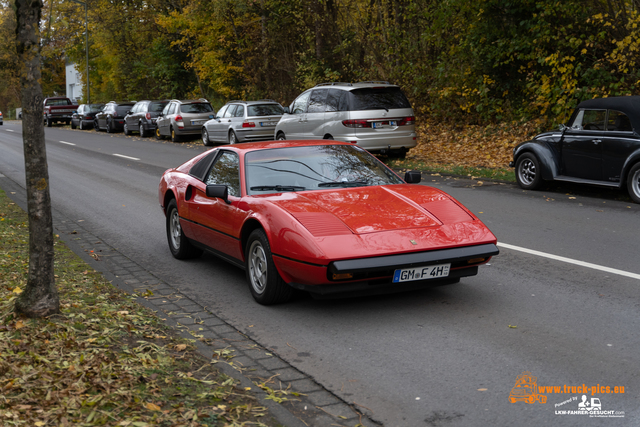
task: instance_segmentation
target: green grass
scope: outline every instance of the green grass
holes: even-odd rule
[[[500,169],[478,168],[463,166],[450,165],[427,162],[408,159],[386,159],[387,165],[395,170],[399,170],[403,171],[410,170],[417,170],[428,173],[438,173],[446,175],[491,179],[501,181],[512,182],[516,182],[514,169]]]

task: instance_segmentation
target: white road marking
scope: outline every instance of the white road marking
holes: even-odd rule
[[[580,266],[627,277],[640,280],[640,274],[633,273],[608,267],[568,258],[534,250],[533,250],[499,242],[497,245],[501,247],[530,254],[555,260]]]
[[[6,129],[7,132],[16,132],[14,130],[10,129]]]
[[[139,158],[131,157],[119,154],[112,154],[115,156],[127,159],[139,161],[140,160]]]
[[[63,144],[75,146],[77,144],[73,143],[72,143],[64,141],[58,141]]]

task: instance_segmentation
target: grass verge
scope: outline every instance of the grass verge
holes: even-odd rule
[[[135,303],[135,295],[128,295],[115,288],[74,254],[58,237],[55,241],[55,274],[61,305],[61,315],[43,319],[28,319],[16,317],[13,310],[15,300],[26,284],[28,261],[28,226],[26,214],[0,190],[0,424],[4,426],[128,426],[132,427],[165,426],[275,426],[279,425],[248,389],[238,388],[236,380],[217,371],[212,364],[197,354],[191,341],[178,337],[151,311]]]
[[[408,170],[417,170],[429,173],[438,173],[448,175],[462,176],[466,177],[491,179],[510,182],[515,182],[515,173],[513,169],[505,169],[476,167],[459,165],[443,164],[413,159],[389,159],[384,161],[388,166],[395,170],[407,171]]]

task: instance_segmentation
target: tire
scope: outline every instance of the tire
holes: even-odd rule
[[[542,184],[541,172],[538,159],[533,153],[523,153],[518,159],[516,165],[516,179],[519,186],[524,189],[529,190],[534,190],[540,188]]]
[[[265,233],[262,229],[256,229],[250,234],[247,242],[245,254],[246,272],[250,290],[255,301],[262,305],[267,305],[283,303],[289,300],[293,294],[294,289],[284,282],[280,276],[274,264],[268,240]]]
[[[83,122],[83,120],[80,120],[79,122],[79,126],[78,126],[80,130],[85,130]]]
[[[175,199],[173,199],[167,204],[166,217],[166,229],[169,248],[174,258],[183,260],[197,257],[202,254],[202,250],[193,246],[182,231],[179,219],[179,215]]]
[[[71,129],[75,130],[77,126],[75,125],[73,121],[71,121]]]
[[[123,127],[124,134],[127,135],[131,135],[131,131],[129,131],[128,126],[126,122],[126,120]]]
[[[286,140],[285,134],[283,132],[279,132],[276,137],[276,140]]]
[[[234,131],[232,130],[231,130],[228,135],[228,143],[231,145],[238,143],[237,137]]]
[[[627,186],[628,192],[630,196],[635,203],[640,203],[640,162],[637,163],[630,169],[627,180]]]
[[[46,126],[48,127],[52,127],[52,123],[53,124],[51,119],[50,118],[46,118]]]
[[[139,131],[140,137],[146,137],[147,135],[145,131],[144,125],[141,121],[139,124]]]
[[[113,121],[107,120],[107,124],[106,129],[107,133],[114,133],[114,130],[112,126],[112,122]]]
[[[176,134],[174,129],[172,128],[171,127],[170,133],[171,137],[171,141],[174,142],[179,142],[180,139],[178,135]]]
[[[213,145],[209,138],[208,132],[207,132],[206,128],[203,127],[202,132],[202,141],[204,146],[209,146]]]
[[[157,127],[156,126],[155,133],[155,138],[158,140],[162,140],[165,138],[161,135],[160,131],[161,130]]]
[[[98,120],[96,120],[98,119],[94,120],[94,129],[98,132],[100,131],[99,124]]]

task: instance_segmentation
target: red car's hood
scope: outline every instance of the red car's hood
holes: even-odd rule
[[[286,198],[271,201],[295,217],[316,237],[351,233],[359,235],[395,230],[437,227],[444,225],[477,220],[474,216],[444,193],[431,187],[411,185],[394,185],[350,188],[333,190],[293,193],[288,193]]]

